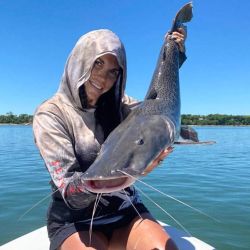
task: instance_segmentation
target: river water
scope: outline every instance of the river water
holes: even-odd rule
[[[204,212],[216,220],[211,219],[191,209],[152,190],[140,183],[135,184],[150,196],[156,203],[164,208],[173,216],[194,236],[221,250],[250,249],[250,127],[196,127],[200,141],[212,140],[217,142],[211,145],[176,145],[173,153],[153,172],[142,180],[167,194],[175,197]],[[33,141],[32,130],[31,126],[14,126],[2,125],[0,129],[0,184],[1,188],[0,201],[0,245],[37,228],[45,225],[46,211],[49,199],[44,199],[50,192],[48,174]],[[146,204],[156,218],[180,229],[182,228],[150,201],[143,197]],[[42,199],[40,203],[20,219],[21,216],[35,204]]]

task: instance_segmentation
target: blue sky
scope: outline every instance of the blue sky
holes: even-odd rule
[[[176,0],[156,0],[152,1],[136,0],[119,1],[115,0],[77,0],[73,1],[55,0],[30,1],[26,0],[0,0],[0,101],[0,115],[11,111],[16,114],[26,113],[31,115],[40,103],[53,95],[57,90],[67,57],[79,37],[83,34],[93,29],[106,28],[113,30],[121,39],[126,46],[128,65],[128,76],[126,92],[137,99],[143,99],[149,85],[164,35],[168,30],[176,11],[188,1]],[[222,0],[218,1],[204,0],[197,0],[192,2],[194,7],[194,18],[188,25],[188,37],[186,43],[188,59],[180,70],[182,114],[212,114],[216,113],[229,114],[250,115],[250,23],[249,18],[250,0]]]

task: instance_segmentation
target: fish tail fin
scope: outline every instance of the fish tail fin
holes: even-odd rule
[[[192,2],[188,2],[190,3],[185,4],[177,13],[173,21],[173,24],[170,32],[176,31],[179,28],[185,26],[182,24],[188,22],[192,19],[193,15],[192,9],[193,7]]]

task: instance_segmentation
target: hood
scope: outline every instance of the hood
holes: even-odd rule
[[[118,63],[122,70],[122,76],[120,76],[115,84],[115,92],[119,98],[115,98],[117,102],[121,102],[121,99],[124,93],[126,78],[126,56],[124,47],[118,36],[111,31],[106,29],[101,29],[99,30],[95,30],[87,33],[80,38],[71,52],[68,58],[65,66],[64,71],[59,88],[57,93],[66,97],[67,104],[71,105],[75,108],[82,109],[82,107],[79,95],[79,88],[89,79],[93,65],[96,59],[101,56],[105,54],[111,54],[116,56]]]

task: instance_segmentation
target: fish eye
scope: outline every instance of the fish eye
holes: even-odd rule
[[[144,140],[142,138],[137,140],[136,139],[136,144],[139,145],[143,145],[144,144]]]

